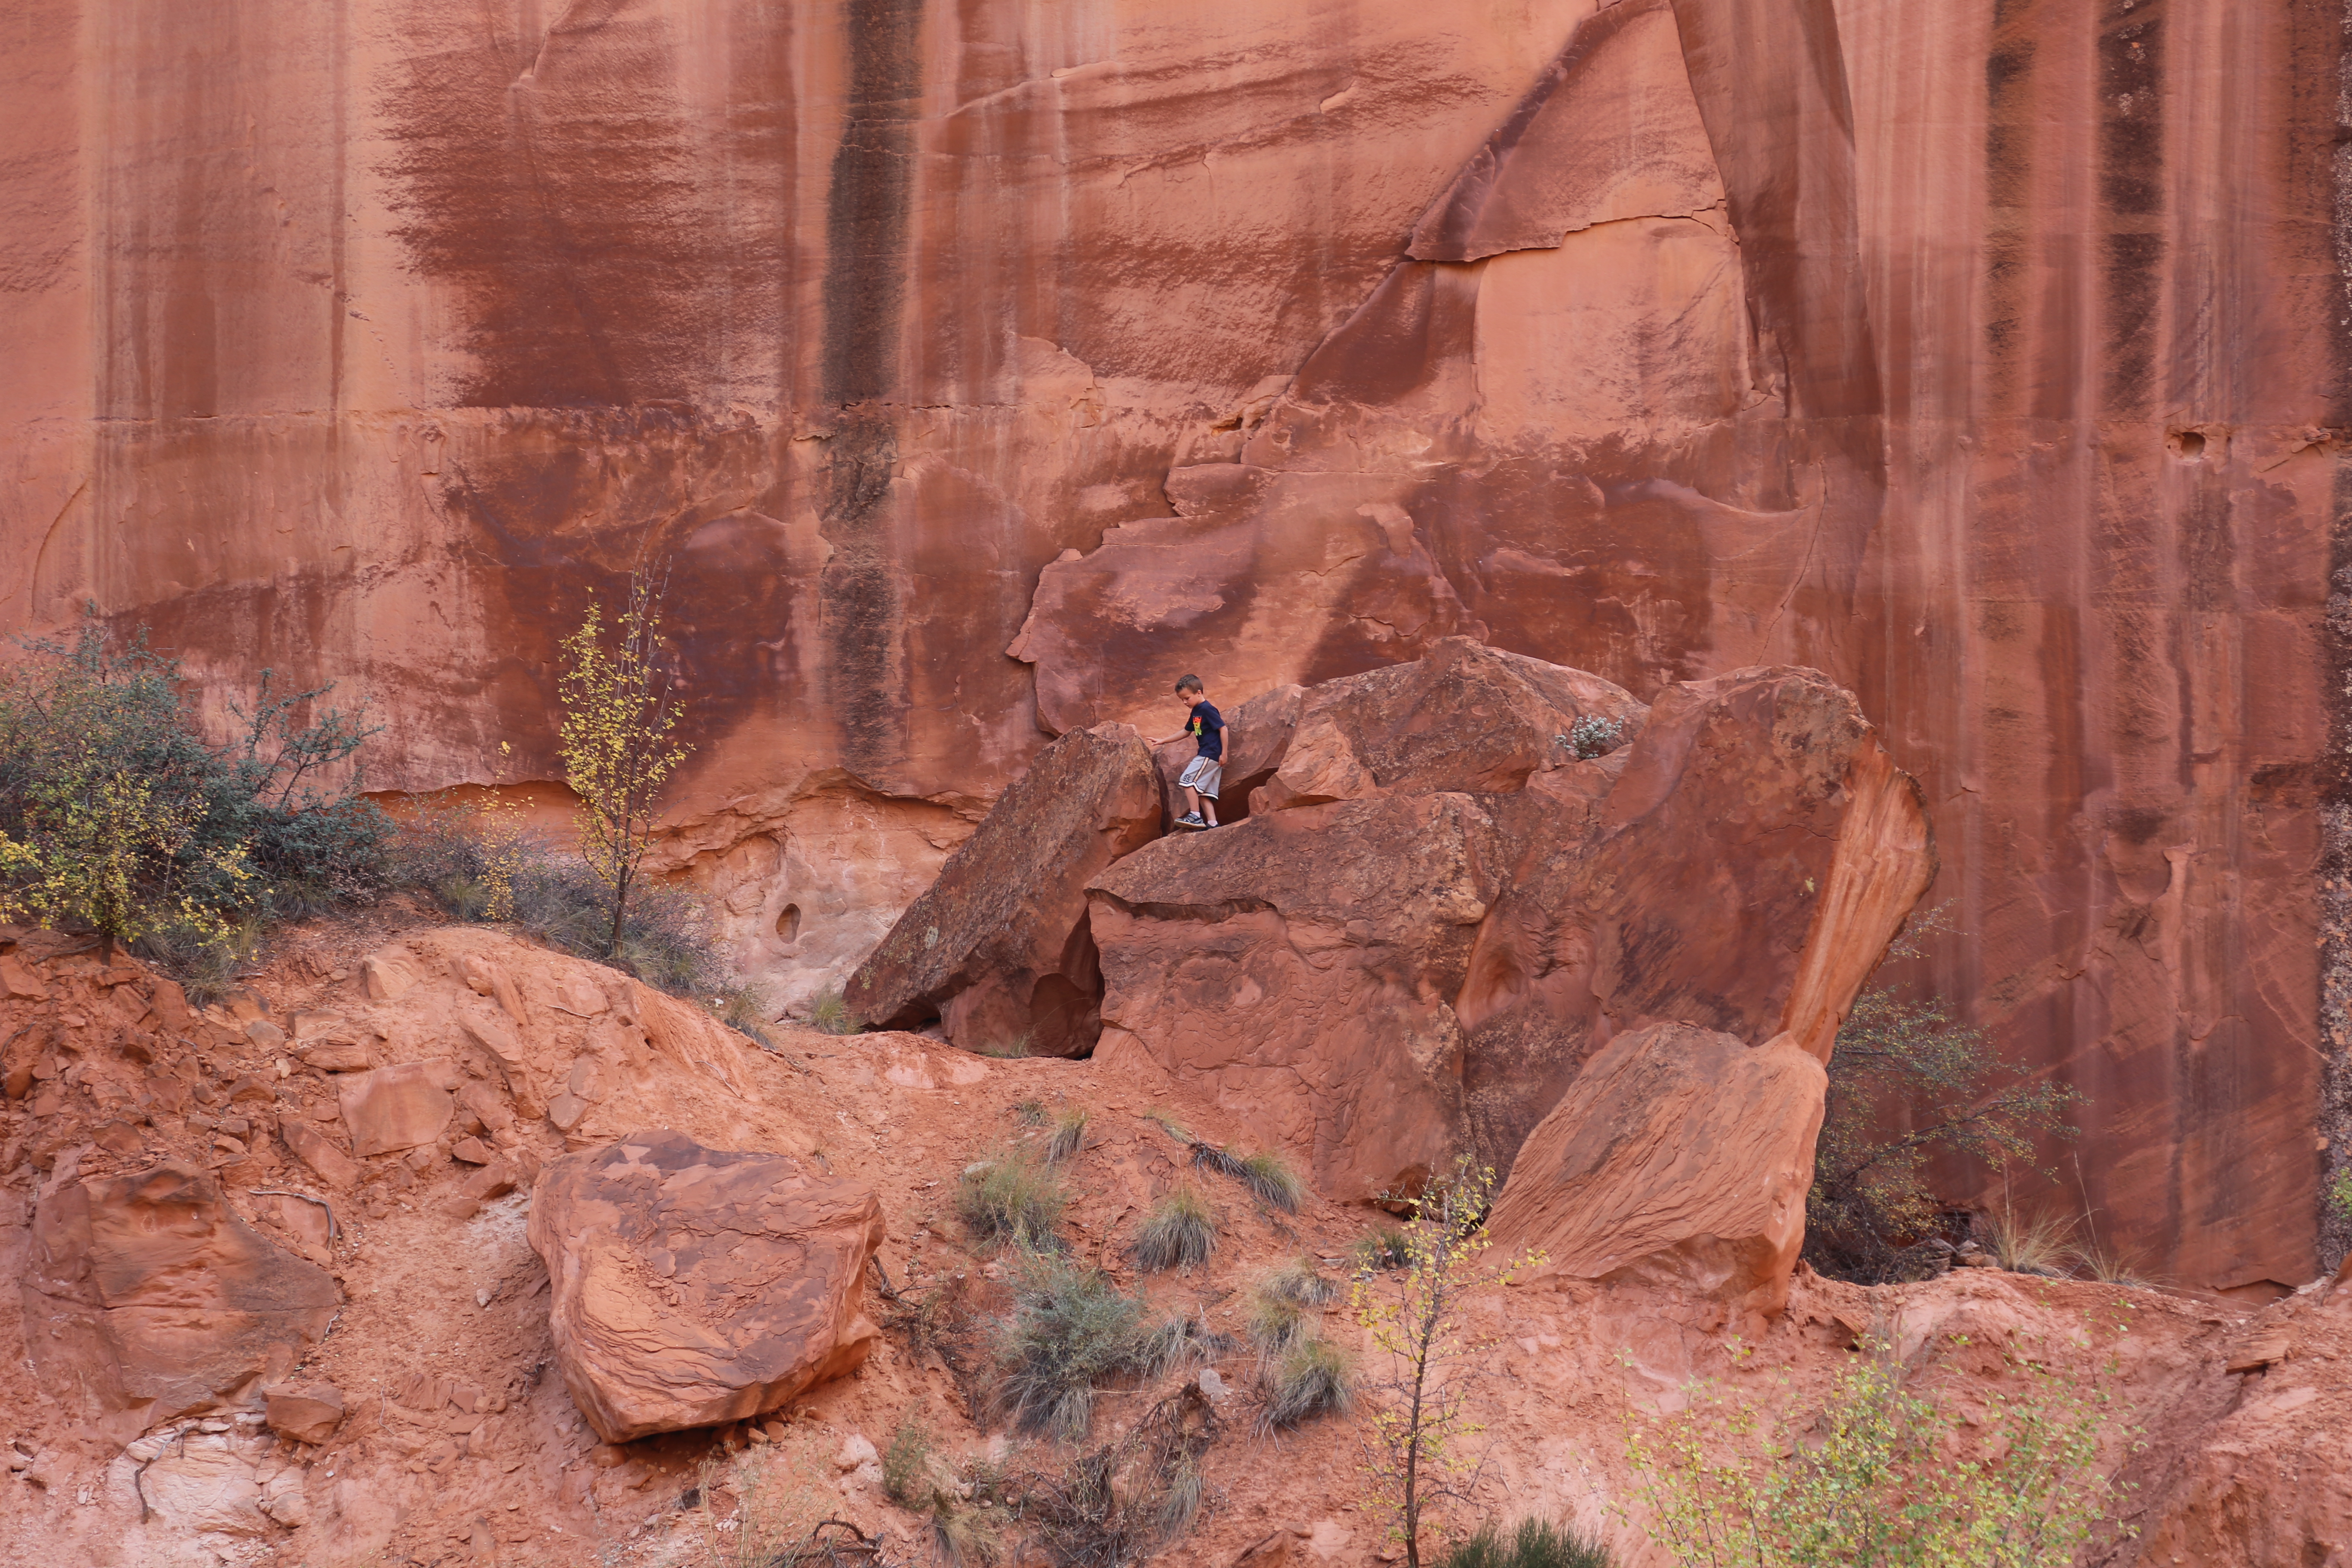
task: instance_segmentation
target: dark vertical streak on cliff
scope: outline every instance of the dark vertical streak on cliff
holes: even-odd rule
[[[848,100],[828,186],[821,375],[824,402],[842,410],[829,445],[820,528],[833,552],[819,582],[831,700],[845,762],[872,783],[883,785],[903,758],[905,683],[898,661],[902,616],[891,562],[887,496],[898,458],[898,431],[890,407],[898,383],[914,175],[913,121],[921,85],[920,36],[924,0],[848,0],[845,33],[848,48]]]
[[[2103,18],[2098,43],[2099,201],[2102,223],[2106,374],[2100,403],[2111,414],[2144,414],[2160,394],[2153,380],[2167,246],[2163,226],[2165,160],[2162,56],[2165,37],[2162,0],[2115,0]]]
[[[1992,21],[1990,48],[1984,67],[1987,104],[1985,165],[1986,198],[1984,310],[1988,414],[2011,413],[2018,379],[2017,367],[2025,339],[2023,331],[2031,237],[2028,228],[2033,144],[2032,101],[2035,43],[2032,31],[2033,0],[1997,0]]]

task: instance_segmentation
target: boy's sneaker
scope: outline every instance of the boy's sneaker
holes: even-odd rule
[[[1188,813],[1175,818],[1173,826],[1185,828],[1202,828],[1207,826],[1202,816],[1197,813]]]

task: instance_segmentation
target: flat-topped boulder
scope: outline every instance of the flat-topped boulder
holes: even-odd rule
[[[558,1364],[575,1405],[604,1441],[616,1444],[654,1433],[715,1425],[774,1411],[811,1385],[845,1373],[865,1361],[879,1333],[862,1310],[863,1270],[885,1236],[878,1199],[866,1184],[809,1174],[797,1161],[776,1153],[709,1150],[679,1132],[654,1129],[549,1164],[533,1190],[527,1236],[551,1276],[550,1321]]]

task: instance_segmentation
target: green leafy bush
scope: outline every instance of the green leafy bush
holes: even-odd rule
[[[1610,1559],[1604,1549],[1571,1530],[1538,1518],[1520,1521],[1507,1536],[1491,1521],[1473,1535],[1452,1547],[1441,1560],[1442,1568],[1609,1568]]]
[[[358,716],[320,705],[327,688],[280,693],[265,669],[249,705],[226,705],[235,724],[226,743],[209,743],[184,698],[178,663],[149,647],[143,630],[121,643],[91,613],[71,643],[27,641],[28,658],[0,675],[0,906],[10,917],[93,930],[110,943],[155,942],[152,952],[192,961],[237,921],[302,916],[375,887],[389,821],[356,792],[356,776],[342,770],[371,732]]]
[[[1095,1387],[1110,1378],[1144,1373],[1148,1349],[1142,1301],[1123,1293],[1102,1271],[1062,1258],[1028,1258],[1015,1287],[1012,1309],[998,1327],[1000,1379],[995,1400],[999,1412],[1017,1431],[1075,1442],[1085,1438],[1090,1425]]]
[[[2101,1441],[2112,1420],[2104,1391],[2019,1355],[2006,1369],[2022,1392],[1971,1380],[1969,1412],[1948,1408],[1874,1334],[1838,1379],[1822,1409],[1767,1416],[1754,1398],[1709,1381],[1692,1384],[1679,1413],[1629,1422],[1625,1450],[1652,1536],[1682,1568],[1806,1568],[1818,1563],[1916,1563],[1962,1568],[2067,1568],[2097,1534],[2119,1489],[2096,1469]]]
[[[1174,1268],[1192,1268],[1203,1263],[1214,1253],[1217,1244],[1216,1216],[1205,1198],[1190,1184],[1181,1184],[1161,1199],[1139,1228],[1132,1252],[1139,1267],[1154,1273]]]
[[[986,1245],[1009,1246],[1033,1253],[1058,1246],[1057,1229],[1066,1199],[1056,1179],[1021,1152],[1006,1151],[966,1172],[958,1184],[957,1207],[960,1217],[977,1240]]]
[[[1937,1233],[1940,1206],[1926,1178],[1934,1161],[1955,1153],[1999,1165],[2032,1164],[2037,1136],[2069,1132],[2061,1118],[2078,1094],[2063,1086],[2034,1080],[1993,1060],[1980,1032],[1960,1026],[1938,1001],[1906,1000],[1884,988],[1862,994],[1837,1036],[1831,1062],[1823,1125],[1817,1144],[1815,1177],[1808,1196],[1805,1258],[1822,1274],[1872,1285],[1903,1278],[1909,1267],[1905,1249]],[[1890,1109],[1905,1107],[1909,1130],[1888,1136]]]

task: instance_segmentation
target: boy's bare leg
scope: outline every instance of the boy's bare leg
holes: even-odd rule
[[[1185,815],[1198,815],[1201,810],[1201,799],[1196,789],[1188,785],[1183,788],[1185,805]]]
[[[1200,808],[1207,826],[1213,827],[1218,826],[1214,798],[1203,797]]]

